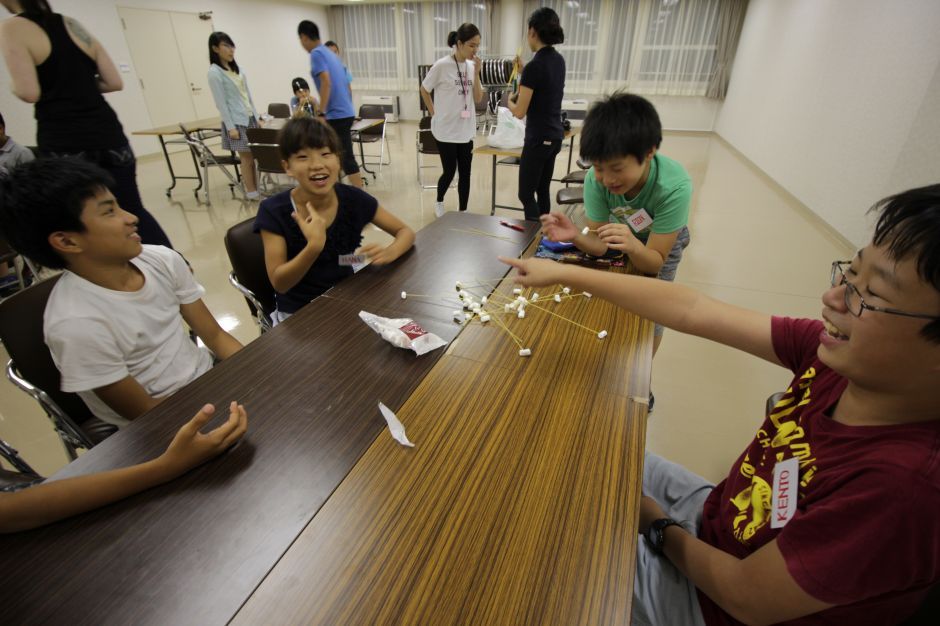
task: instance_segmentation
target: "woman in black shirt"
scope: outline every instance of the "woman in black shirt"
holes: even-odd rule
[[[564,59],[552,46],[564,42],[564,34],[557,14],[551,8],[543,7],[533,12],[528,21],[528,43],[535,56],[523,69],[518,91],[509,101],[509,109],[518,118],[527,117],[524,145],[520,160],[518,196],[523,205],[526,220],[538,220],[540,215],[548,214],[551,208],[550,185],[556,156],[559,152],[564,135],[561,117],[561,102],[563,97],[566,67]]]
[[[107,170],[116,181],[112,191],[121,207],[138,218],[138,231],[143,243],[170,246],[168,237],[155,219],[143,206],[136,180],[136,159],[117,116],[101,94],[121,90],[123,83],[116,67],[100,43],[75,20],[52,12],[47,0],[2,0],[3,6],[17,15],[0,23],[0,38],[5,40],[4,57],[11,76],[14,95],[35,105],[39,154],[45,157],[78,156]]]

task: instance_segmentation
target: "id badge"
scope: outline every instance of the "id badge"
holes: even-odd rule
[[[469,110],[463,109],[460,114],[462,119],[467,119],[471,117],[471,113]]]
[[[796,510],[799,482],[799,462],[797,458],[792,457],[776,464],[774,468],[771,511],[771,528],[776,529],[784,527],[793,516]]]
[[[637,233],[639,233],[648,228],[653,222],[653,220],[646,210],[641,208],[641,209],[630,215],[627,220],[631,228]]]

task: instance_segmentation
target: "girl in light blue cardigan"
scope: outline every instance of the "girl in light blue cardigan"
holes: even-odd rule
[[[241,162],[243,182],[247,199],[257,199],[259,195],[256,184],[254,161],[247,143],[246,128],[258,128],[256,112],[247,83],[247,78],[240,71],[234,57],[235,46],[231,38],[224,32],[213,32],[208,39],[210,67],[208,74],[208,81],[214,100],[222,119],[222,145],[224,149],[238,152]]]

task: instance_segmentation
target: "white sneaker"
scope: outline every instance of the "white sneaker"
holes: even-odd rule
[[[245,194],[246,198],[250,200],[255,200],[260,198],[260,194],[257,190],[255,191],[250,191]]]
[[[439,218],[443,216],[445,212],[445,210],[443,202],[436,202],[435,205],[435,215]]]

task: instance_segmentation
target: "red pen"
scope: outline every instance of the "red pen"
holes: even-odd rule
[[[500,220],[499,224],[520,232],[524,232],[525,228],[519,225],[513,224],[512,224],[502,220]]]

